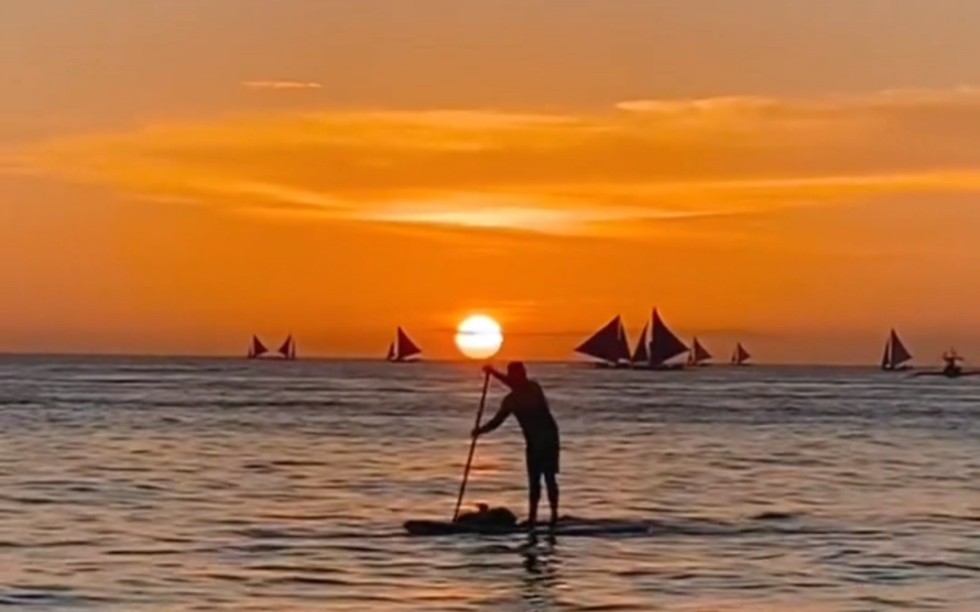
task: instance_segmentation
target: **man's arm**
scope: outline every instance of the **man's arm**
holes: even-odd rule
[[[482,370],[488,375],[492,376],[507,386],[512,389],[512,386],[510,382],[505,373],[501,372],[497,370],[491,365],[485,365]]]
[[[491,432],[498,428],[510,414],[511,410],[509,406],[509,402],[505,400],[496,414],[487,422],[483,425],[473,430],[472,435],[475,437]]]

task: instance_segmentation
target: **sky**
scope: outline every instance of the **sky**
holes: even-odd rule
[[[3,0],[0,14],[0,351],[232,355],[244,353],[253,332],[272,345],[293,333],[301,355],[381,356],[399,324],[433,357],[456,357],[452,330],[467,313],[484,312],[500,320],[506,337],[503,357],[564,360],[579,341],[619,313],[634,338],[656,305],[672,328],[725,358],[738,339],[765,362],[877,363],[888,329],[896,326],[919,361],[931,364],[949,344],[980,361],[980,26],[980,4],[972,0],[481,0],[203,0],[196,2],[133,2],[129,0]]]

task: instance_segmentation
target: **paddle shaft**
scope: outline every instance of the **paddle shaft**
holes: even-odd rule
[[[477,442],[477,436],[473,435],[469,452],[464,471],[454,512],[452,519],[454,523],[457,520],[461,507],[474,455]],[[490,373],[486,372],[480,402],[476,416],[474,429],[479,427],[484,409],[487,395],[490,378]]]

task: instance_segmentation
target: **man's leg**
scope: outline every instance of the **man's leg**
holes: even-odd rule
[[[538,507],[541,495],[541,482],[540,484],[541,474],[537,470],[528,469],[529,487],[529,496],[528,525],[531,530],[536,526]]]
[[[551,525],[553,526],[557,523],[559,508],[559,489],[555,472],[546,472],[544,476],[546,484],[548,500],[550,506],[551,516]]]

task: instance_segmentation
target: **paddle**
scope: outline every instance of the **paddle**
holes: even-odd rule
[[[459,491],[458,497],[453,515],[452,522],[457,521],[464,496],[469,474],[474,456],[478,437],[473,435]],[[490,378],[490,374],[488,370],[485,374],[482,392],[476,417],[474,429],[479,427],[484,409]]]

